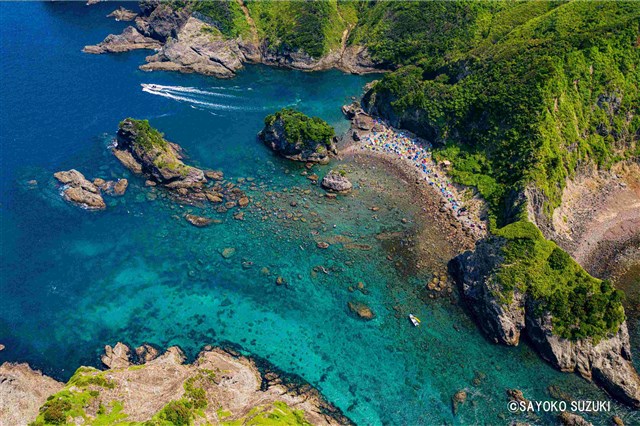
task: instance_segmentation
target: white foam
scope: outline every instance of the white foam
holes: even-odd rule
[[[237,96],[231,95],[225,95],[212,92],[191,87],[171,86],[166,86],[154,84],[141,84],[143,92],[182,102],[188,103],[192,106],[197,105],[207,109],[227,111],[254,111],[263,110],[264,108],[251,107],[238,105],[222,104],[208,101],[207,97],[216,96],[239,99],[242,99]]]
[[[195,94],[218,97],[229,98],[239,98],[235,95],[215,92],[208,90],[199,89],[194,87],[172,86],[168,86],[156,84],[141,84],[141,87],[156,91],[162,91],[171,93],[182,94]],[[226,88],[220,87],[213,87],[212,90],[223,90]],[[232,87],[231,90],[235,90]]]

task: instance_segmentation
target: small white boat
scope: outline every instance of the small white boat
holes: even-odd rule
[[[421,324],[421,320],[419,318],[412,314],[409,314],[409,318],[412,323],[415,327],[419,326]]]

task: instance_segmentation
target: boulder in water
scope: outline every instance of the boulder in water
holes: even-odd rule
[[[321,182],[321,186],[325,189],[340,193],[346,193],[352,189],[352,184],[346,177],[346,173],[343,171],[338,171],[332,170],[326,175],[325,175]]]

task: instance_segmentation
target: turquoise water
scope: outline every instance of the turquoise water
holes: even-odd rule
[[[489,343],[458,304],[448,298],[428,299],[422,290],[432,271],[411,268],[418,229],[427,228],[419,237],[441,242],[446,231],[429,224],[431,218],[406,196],[404,183],[379,167],[362,169],[346,164],[357,187],[352,196],[327,201],[322,191],[301,174],[305,167],[275,157],[254,138],[266,114],[287,104],[323,118],[343,131],[348,127],[339,110],[373,77],[348,76],[338,72],[304,73],[249,65],[233,81],[168,73],[145,73],[137,70],[146,52],[102,56],[82,55],[80,49],[125,26],[104,18],[113,4],[0,4],[1,66],[1,179],[0,342],[8,346],[0,355],[0,361],[26,361],[63,380],[81,364],[97,366],[103,346],[120,340],[134,346],[146,342],[162,347],[179,344],[192,359],[204,344],[232,344],[310,382],[357,424],[507,424],[514,419],[543,424],[552,419],[509,415],[505,389],[518,388],[530,399],[549,399],[547,387],[553,384],[576,399],[606,399],[606,394],[576,376],[554,371],[525,345],[509,349]],[[231,214],[179,205],[165,199],[161,190],[145,188],[143,180],[126,172],[107,150],[120,120],[127,116],[145,118],[188,151],[190,164],[223,170],[228,180],[249,179],[238,184],[253,198],[243,221],[234,220]],[[130,178],[130,187],[123,198],[108,198],[105,212],[86,212],[62,202],[51,174],[74,167],[90,178]],[[181,216],[190,211],[224,221],[205,229],[192,228]],[[347,301],[367,302],[377,317],[367,323],[350,315]],[[468,391],[468,400],[453,416],[450,397],[461,388]],[[628,423],[640,422],[637,415],[615,404],[613,409]],[[411,312],[423,319],[424,327],[413,328],[405,317]],[[220,251],[233,246],[237,253],[225,260]],[[596,424],[608,423],[608,415],[590,417]],[[317,240],[333,243],[326,251],[316,248]],[[366,293],[348,290],[364,281]],[[276,276],[284,276],[288,285],[276,286]],[[162,85],[145,93],[141,84]],[[321,176],[327,168],[314,169]]]

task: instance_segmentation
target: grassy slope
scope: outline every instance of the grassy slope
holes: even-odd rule
[[[540,235],[523,237],[508,231],[527,224],[522,206],[513,207],[514,196],[533,183],[545,196],[545,211],[549,215],[559,203],[566,178],[572,175],[580,163],[592,162],[604,168],[618,160],[640,154],[637,142],[640,122],[634,113],[639,109],[640,51],[638,47],[638,24],[640,20],[640,4],[628,2],[576,2],[558,3],[530,2],[524,3],[474,3],[378,4],[360,18],[362,35],[353,34],[369,46],[375,58],[408,64],[388,75],[375,87],[372,99],[378,110],[396,122],[443,144],[435,155],[454,160],[453,177],[462,183],[476,186],[491,204],[492,230],[510,240],[505,249],[509,262],[497,274],[507,294],[515,285],[529,292],[554,313],[554,332],[568,338],[601,337],[614,330],[623,319],[619,293],[613,291],[608,284],[590,277],[573,260],[558,270],[551,266],[561,250]],[[422,38],[428,39],[429,43],[416,43]],[[510,228],[497,228],[515,222]]]

